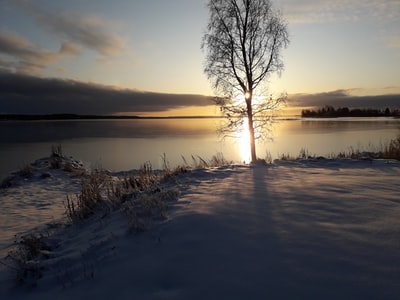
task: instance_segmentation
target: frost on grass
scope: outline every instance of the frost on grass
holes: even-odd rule
[[[44,240],[45,240],[44,236],[40,234],[35,234],[31,233],[20,237],[17,241],[15,241],[16,246],[11,250],[9,252],[5,259],[4,265],[10,268],[15,274],[16,283],[19,285],[36,286],[38,280],[42,277],[43,273],[42,261],[49,258],[49,255],[51,248]]]
[[[167,211],[168,205],[171,201],[176,201],[179,195],[179,191],[175,188],[168,187],[168,181],[163,181],[166,177],[162,173],[153,171],[150,164],[146,163],[136,172],[131,172],[120,177],[111,175],[104,171],[95,171],[83,177],[80,192],[74,195],[68,195],[65,204],[66,213],[73,224],[84,220],[95,214],[101,215],[103,218],[114,211],[122,211],[128,218],[129,230],[136,232],[142,231],[149,228],[152,221],[165,219]]]

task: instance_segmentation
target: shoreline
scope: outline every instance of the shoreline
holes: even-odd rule
[[[0,114],[0,122],[15,121],[41,121],[86,120],[151,120],[186,119],[223,119],[226,117],[220,116],[128,116],[120,115],[122,116],[106,115],[89,115],[67,114],[52,114],[32,115],[28,115]],[[313,121],[334,120],[338,121],[369,120],[399,120],[400,116],[384,116],[386,115],[378,116],[306,116],[296,115],[294,116],[275,116],[274,119],[281,120],[290,120]]]
[[[68,114],[44,114],[32,115],[10,114],[0,114],[0,121],[33,121],[52,120],[56,121],[61,120],[115,120],[154,119],[206,119],[213,118],[217,119],[223,117],[217,116],[133,116],[123,115],[119,116],[115,115],[90,115]]]

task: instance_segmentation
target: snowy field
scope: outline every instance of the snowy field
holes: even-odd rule
[[[180,198],[169,207],[167,219],[154,224],[150,230],[137,234],[128,232],[125,219],[116,211],[104,217],[94,217],[82,224],[62,226],[53,217],[62,214],[66,194],[80,189],[76,177],[68,176],[55,169],[49,178],[23,182],[0,191],[1,201],[5,203],[18,202],[18,206],[9,212],[1,211],[2,215],[10,213],[8,224],[1,223],[2,235],[0,245],[3,256],[10,249],[5,243],[13,238],[12,230],[17,228],[22,231],[43,223],[48,240],[54,245],[41,266],[41,277],[32,285],[16,286],[13,271],[0,264],[0,299],[400,299],[400,163],[395,161],[331,160],[324,159],[312,161],[278,161],[266,166],[235,166],[196,170],[181,174],[172,181],[180,191]],[[32,217],[37,209],[37,218]],[[24,221],[24,214],[30,216]]]

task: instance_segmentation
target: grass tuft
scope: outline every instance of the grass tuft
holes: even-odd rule
[[[61,144],[58,145],[52,145],[51,149],[50,162],[49,160],[50,166],[50,168],[55,169],[62,169],[63,153]]]
[[[18,175],[24,178],[30,178],[34,176],[34,169],[32,165],[30,164],[28,164],[24,166],[20,168],[21,169],[17,172],[17,176]]]
[[[20,240],[15,242],[18,245],[13,250],[9,251],[6,260],[11,261],[6,266],[13,270],[15,272],[17,284],[22,285],[36,286],[38,281],[42,276],[42,269],[40,261],[44,259],[48,259],[51,248],[44,240],[44,235],[29,234],[21,237]]]
[[[106,180],[106,176],[103,172],[95,171],[90,174],[82,178],[81,185],[81,189],[79,193],[73,196],[67,195],[66,202],[64,203],[66,211],[67,216],[73,223],[79,221],[86,219],[93,214],[95,209],[103,200],[103,195],[102,197],[103,190]]]
[[[393,159],[400,160],[400,135],[396,138],[391,140],[384,146],[383,153],[383,157],[387,159]]]
[[[400,135],[396,138],[392,139],[386,143],[376,147],[369,145],[368,150],[363,150],[358,147],[349,147],[349,151],[341,151],[337,153],[331,153],[328,157],[332,159],[389,159],[400,160]],[[297,157],[293,156],[289,153],[280,155],[281,160],[291,161],[289,160],[307,159],[324,158],[322,157],[316,157],[316,155],[310,155],[309,151],[305,148],[302,148],[299,153]]]

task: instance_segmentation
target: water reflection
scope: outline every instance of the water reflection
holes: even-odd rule
[[[250,144],[249,139],[250,141],[250,135],[248,127],[248,117],[244,118],[242,124],[238,129],[237,133],[236,134],[236,139],[237,139],[240,151],[240,155],[243,163],[248,163],[251,161],[251,155]]]
[[[15,143],[44,142],[82,138],[151,138],[163,136],[206,135],[215,132],[218,120],[214,119],[135,119],[133,120],[73,120],[51,121],[4,121],[0,122],[0,143]]]
[[[163,166],[162,157],[165,152],[171,166],[183,164],[182,155],[190,161],[191,155],[198,155],[205,159],[209,159],[218,152],[222,152],[226,159],[238,162],[250,162],[249,136],[246,119],[236,138],[227,138],[221,141],[216,132],[220,119],[146,119],[140,120],[42,121],[0,122],[0,177],[38,158],[49,155],[52,144],[62,144],[65,153],[86,162],[88,166],[97,165],[113,170],[127,170],[140,167],[145,161],[150,161],[155,169]],[[263,159],[268,151],[274,160],[284,154],[298,155],[302,148],[307,149],[310,155],[316,154],[325,156],[337,152],[348,151],[350,147],[367,148],[371,145],[378,146],[399,135],[400,119],[336,120],[281,120],[273,125],[273,141],[257,142],[257,155]]]
[[[301,149],[307,149],[310,155],[316,155],[327,156],[341,152],[349,152],[353,147],[362,151],[373,151],[377,150],[391,139],[396,138],[400,133],[400,119],[387,118],[347,118],[345,119],[321,119],[299,120],[286,120],[278,122],[274,129],[274,142],[267,145],[269,150],[274,157],[289,153],[293,156],[298,155]]]

